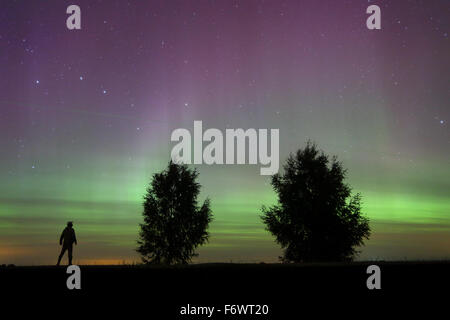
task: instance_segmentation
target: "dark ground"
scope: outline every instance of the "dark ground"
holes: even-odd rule
[[[373,312],[381,307],[392,306],[402,306],[399,299],[426,297],[435,294],[448,299],[450,290],[450,261],[440,262],[361,262],[337,264],[205,264],[171,267],[115,266],[81,266],[81,290],[67,290],[66,281],[69,276],[66,272],[66,267],[0,267],[0,288],[3,296],[1,302],[13,302],[22,301],[24,306],[30,306],[29,302],[39,306],[45,306],[52,310],[57,306],[61,307],[68,306],[69,312],[90,307],[90,315],[94,310],[103,315],[121,313],[131,314],[135,312],[145,311],[148,319],[207,319],[207,315],[199,316],[183,316],[179,314],[181,307],[188,304],[198,306],[211,306],[224,311],[224,304],[267,304],[269,308],[269,315],[250,316],[225,315],[217,312],[210,319],[294,319],[304,318],[305,310],[313,311],[316,316],[327,313],[337,314],[350,312],[356,306],[364,308],[368,312]],[[381,268],[381,290],[368,290],[365,282],[369,276],[366,272],[367,266],[375,264]],[[408,309],[417,307],[409,301]]]

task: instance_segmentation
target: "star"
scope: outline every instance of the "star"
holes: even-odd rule
[[[106,94],[107,92],[107,90],[103,90],[103,94]]]
[[[38,80],[36,80],[35,83],[38,84],[41,82]]]
[[[81,79],[79,80],[83,80],[84,79],[83,76],[78,77]]]

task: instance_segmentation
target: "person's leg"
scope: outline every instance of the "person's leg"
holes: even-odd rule
[[[73,244],[72,244],[68,246],[68,251],[69,265],[72,265],[72,256]]]
[[[65,245],[63,245],[59,256],[57,265],[59,266],[62,258],[66,250],[67,249]]]

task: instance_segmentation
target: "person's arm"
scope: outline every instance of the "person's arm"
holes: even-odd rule
[[[65,229],[64,229],[60,237],[59,243],[61,244],[59,245],[62,245],[62,241],[64,236]]]
[[[73,230],[73,235],[75,244],[77,245],[77,241],[76,237],[75,230]]]

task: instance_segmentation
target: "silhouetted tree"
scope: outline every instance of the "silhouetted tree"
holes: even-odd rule
[[[185,165],[170,162],[166,170],[153,175],[153,179],[145,197],[143,214],[144,223],[140,224],[140,229],[137,252],[141,254],[143,262],[148,264],[152,263],[161,264],[188,263],[195,254],[195,249],[206,242],[209,236],[207,229],[212,217],[209,199],[206,199],[200,208],[197,204],[197,197],[200,191],[200,184],[195,181],[198,176],[197,170],[191,170]]]
[[[352,260],[357,253],[355,247],[363,245],[363,240],[369,238],[370,234],[369,220],[361,212],[360,205],[361,197],[359,193],[352,197],[350,187],[344,182],[346,171],[334,155],[331,160],[313,143],[308,142],[306,147],[289,156],[284,166],[284,174],[275,174],[272,178],[271,184],[278,195],[278,204],[269,208],[263,207],[261,217],[266,226],[266,230],[270,231],[284,250],[282,260],[286,262],[319,261],[341,261]]]

